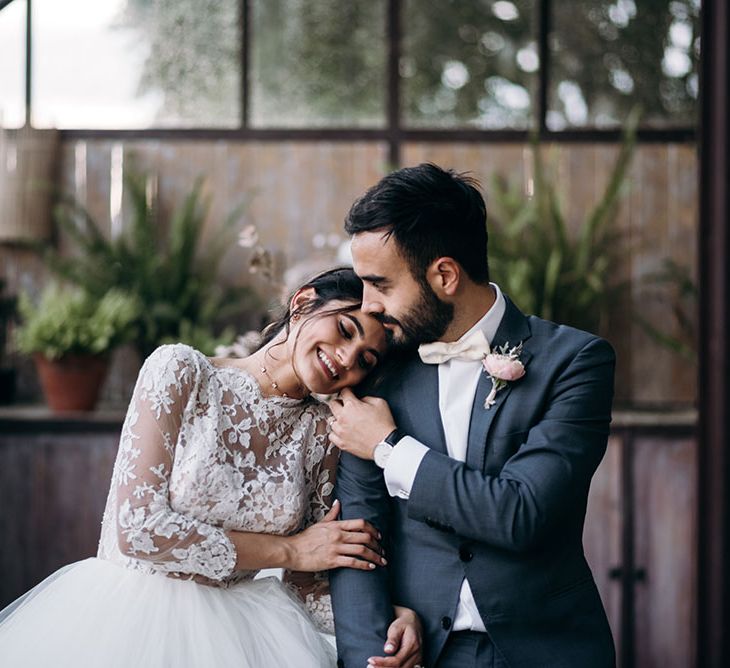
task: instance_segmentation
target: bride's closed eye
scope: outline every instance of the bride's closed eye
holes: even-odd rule
[[[338,327],[341,335],[347,340],[352,340],[355,336],[356,332],[360,329],[354,326],[351,327],[344,318],[338,321]],[[358,366],[365,371],[371,370],[377,363],[378,359],[373,356],[369,357],[363,354],[358,356]]]

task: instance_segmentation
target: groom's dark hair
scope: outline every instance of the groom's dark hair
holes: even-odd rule
[[[345,220],[345,230],[349,235],[380,230],[394,237],[399,251],[407,261],[411,272],[416,280],[423,281],[426,269],[437,257],[450,256],[462,266],[472,281],[479,284],[489,283],[487,252],[486,206],[480,191],[478,181],[470,176],[443,169],[432,163],[424,163],[414,167],[402,168],[387,175],[354,203]]]

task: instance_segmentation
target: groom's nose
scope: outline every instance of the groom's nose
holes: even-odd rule
[[[363,294],[362,310],[366,313],[371,314],[384,313],[385,311],[384,306],[378,298],[377,300],[377,293],[372,288],[368,288],[366,284]]]

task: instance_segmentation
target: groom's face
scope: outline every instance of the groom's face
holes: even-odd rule
[[[379,230],[372,232],[364,232],[354,235],[351,245],[354,269],[364,282],[363,304],[362,309],[382,322],[395,346],[403,346],[437,340],[442,336],[453,317],[453,307],[439,299],[425,282],[421,283],[414,278],[406,260],[399,252],[396,240]]]

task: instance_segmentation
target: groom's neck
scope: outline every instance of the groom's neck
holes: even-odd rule
[[[489,285],[479,285],[469,281],[453,300],[454,310],[454,318],[440,340],[446,342],[456,341],[475,325],[487,312],[493,305],[496,299],[496,291]]]

